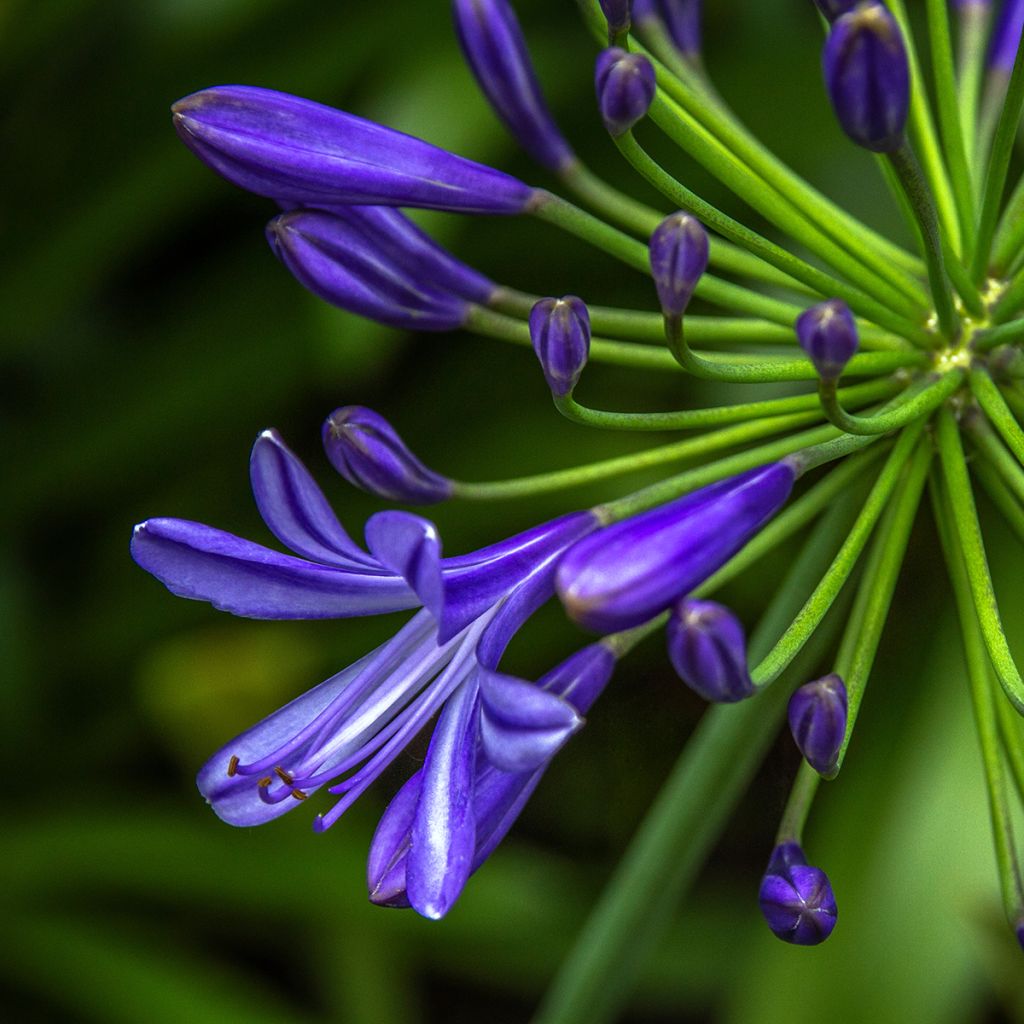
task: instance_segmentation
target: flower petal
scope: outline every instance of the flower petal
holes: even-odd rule
[[[366,522],[365,533],[367,544],[374,557],[384,566],[402,577],[440,623],[444,607],[444,592],[441,570],[441,541],[436,527],[429,520],[411,513],[389,510],[374,515]],[[440,637],[439,642],[446,642],[450,636]]]
[[[406,875],[411,830],[422,788],[423,771],[419,770],[410,777],[390,802],[379,822],[371,843],[367,865],[367,882],[370,901],[377,905],[402,908],[410,906],[406,888]]]

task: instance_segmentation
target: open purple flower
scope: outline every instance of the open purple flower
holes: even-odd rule
[[[508,708],[509,687],[532,685],[496,674],[499,661],[512,635],[553,592],[554,565],[567,546],[596,526],[591,512],[572,513],[469,555],[444,559],[434,524],[410,513],[386,511],[373,516],[366,525],[367,551],[352,542],[309,474],[275,432],[266,431],[257,439],[249,465],[258,510],[275,536],[297,554],[289,556],[198,523],[157,518],[136,526],[131,546],[134,559],[178,595],[206,601],[239,615],[277,619],[347,617],[424,606],[384,645],[236,737],[213,756],[198,774],[197,786],[223,820],[241,826],[262,824],[281,815],[323,787],[340,799],[315,821],[317,831],[330,827],[440,711],[422,774],[417,833],[410,847],[410,869],[417,877],[410,903],[426,917],[443,916],[466,882],[476,849],[476,820],[470,809],[480,761],[531,768],[550,756],[581,723],[560,693],[533,686],[517,708]],[[481,705],[490,704],[486,728],[482,727]]]

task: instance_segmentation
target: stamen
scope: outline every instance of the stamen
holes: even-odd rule
[[[294,781],[294,777],[281,766],[275,766],[274,771],[278,778],[287,785],[291,786]]]
[[[264,788],[268,787],[271,783],[272,779],[268,776],[260,779],[257,784],[260,788]]]
[[[300,789],[291,789],[291,796],[295,799],[299,801],[304,801],[308,798],[308,794],[304,791]]]
[[[239,759],[237,755],[232,755],[229,761],[227,769],[227,777],[235,777],[239,763]]]

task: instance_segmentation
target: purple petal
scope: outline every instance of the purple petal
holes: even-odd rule
[[[471,677],[446,703],[433,733],[423,769],[422,791],[411,832],[411,844],[407,870],[408,898],[414,909],[426,918],[439,919],[445,915],[459,896],[471,872],[476,840],[473,807],[473,787],[479,700],[478,686]]]
[[[377,905],[398,908],[410,907],[406,886],[406,874],[410,844],[410,835],[422,789],[423,773],[421,769],[410,777],[390,802],[379,822],[371,843],[367,866],[367,881],[370,901]]]
[[[314,561],[342,567],[379,568],[370,557],[355,544],[338,521],[322,492],[300,461],[287,447],[276,431],[266,430],[256,439],[250,459],[250,477],[257,506],[267,526],[280,541],[296,553]]]
[[[582,720],[570,703],[536,685],[511,676],[485,670],[480,672],[481,708],[480,734],[484,753],[491,764],[505,772],[530,772],[549,760],[582,725]]]
[[[374,556],[384,566],[403,577],[425,606],[440,621],[443,609],[444,595],[441,571],[441,542],[436,527],[428,520],[414,514],[395,510],[389,510],[375,514],[369,519],[365,528],[367,545]],[[442,637],[439,642],[445,642],[449,637]]]
[[[277,552],[214,528],[185,520],[157,518],[135,527],[131,545],[132,558],[179,596],[207,601],[217,608],[239,616],[270,619],[313,619],[370,615],[415,607],[420,601],[401,577],[376,569],[349,569],[320,565]]]

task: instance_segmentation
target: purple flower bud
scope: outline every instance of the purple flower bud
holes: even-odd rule
[[[746,641],[742,624],[728,608],[715,602],[684,598],[674,606],[667,625],[666,635],[670,659],[681,679],[700,696],[711,702],[734,703],[753,695],[755,688],[748,671]]]
[[[411,504],[430,504],[446,500],[452,493],[452,482],[423,465],[409,449],[388,421],[372,410],[361,406],[347,406],[336,410],[327,419],[321,432],[327,457],[338,472],[352,484],[379,497]]]
[[[649,60],[641,54],[629,53],[617,47],[611,47],[599,53],[595,68],[595,84],[599,109],[607,129],[612,136],[619,136],[628,131],[645,116],[653,100],[656,88],[655,71]]]
[[[852,10],[860,0],[813,0],[824,17],[833,22],[842,15]]]
[[[819,304],[803,312],[796,321],[796,332],[800,344],[811,360],[823,380],[835,380],[840,377],[848,362],[856,352],[859,344],[858,330],[852,313],[842,300],[834,299]]]
[[[707,268],[709,257],[709,241],[707,233],[700,221],[680,210],[662,221],[652,234],[649,245],[649,258],[655,285],[663,312],[667,316],[682,316],[693,294],[699,280]]]
[[[759,898],[760,908],[772,932],[783,941],[798,945],[816,945],[828,938],[835,926],[837,915],[836,901],[827,875],[818,868],[807,865],[802,849],[796,842],[790,842],[779,845],[774,850],[761,884]]]
[[[846,732],[848,707],[848,699],[845,684],[839,675],[832,673],[816,681],[805,684],[795,691],[788,704],[788,721],[797,747],[811,766],[822,775],[827,775],[834,771]]]
[[[1004,0],[996,27],[992,35],[989,54],[989,64],[991,68],[1007,75],[1012,73],[1024,25],[1024,0]]]
[[[784,460],[723,480],[641,514],[600,529],[572,546],[561,560],[556,573],[556,589],[571,618],[595,632],[608,633],[630,628],[650,620],[699,585],[734,555],[785,504],[795,477],[792,467]]]
[[[275,217],[267,226],[267,238],[273,250],[289,270],[307,289],[335,306],[398,328],[441,331],[454,329],[464,324],[470,304],[461,296],[448,292],[424,279],[422,271],[430,269],[428,264],[418,265],[415,260],[408,260],[402,265],[389,258],[374,238],[352,223],[326,212],[302,209]]]
[[[556,125],[539,87],[519,24],[512,8],[506,0],[453,0],[453,15],[457,34],[465,57],[481,89],[512,135],[537,162],[555,172],[575,160],[575,156]]]
[[[680,54],[688,58],[698,56],[701,49],[701,24],[702,0],[633,0],[633,22],[642,28],[647,22],[660,22]]]
[[[182,140],[198,157],[231,182],[251,192],[288,203],[310,206],[357,204],[420,207],[472,213],[520,214],[536,194],[529,186],[501,172],[457,156],[417,138],[318,103],[276,91],[248,86],[220,86],[195,93],[178,101],[172,108],[175,127]]]
[[[609,36],[610,40],[629,30],[631,19],[631,0],[599,0],[600,7],[608,23]]]
[[[573,392],[588,358],[590,342],[590,322],[588,309],[582,300],[574,296],[566,296],[560,299],[545,298],[534,304],[529,317],[529,327],[532,344],[550,388],[555,396],[562,397]]]
[[[910,89],[908,60],[899,27],[887,8],[881,2],[865,2],[838,18],[834,23],[823,50],[823,67],[826,84],[835,112],[842,128],[855,143],[875,152],[893,152],[902,144],[909,106]]]

